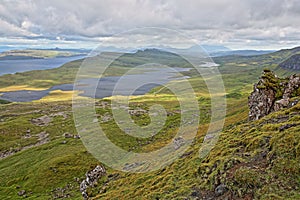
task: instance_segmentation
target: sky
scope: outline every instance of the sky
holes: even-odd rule
[[[290,48],[300,45],[300,0],[175,0],[109,0],[103,1],[97,0],[0,0],[0,46],[43,48],[51,47],[72,48],[93,48],[105,41],[115,41],[111,44],[118,46],[118,41],[122,40],[122,33],[138,28],[149,27],[165,28],[177,31],[195,40],[200,44],[222,45],[234,49],[273,49]],[[134,36],[135,41],[143,40],[143,35]],[[170,37],[174,37],[171,30]],[[120,36],[116,39],[116,34]]]

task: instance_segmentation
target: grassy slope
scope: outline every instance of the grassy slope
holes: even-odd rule
[[[108,175],[99,181],[99,186],[88,192],[97,199],[173,199],[192,198],[191,193],[210,195],[210,191],[220,182],[224,182],[228,185],[232,195],[244,197],[248,195],[268,199],[298,199],[299,187],[299,125],[281,132],[277,131],[279,126],[299,121],[299,106],[266,117],[257,122],[247,123],[247,97],[252,87],[252,83],[256,81],[262,70],[267,64],[257,67],[257,63],[236,60],[226,63],[221,63],[220,69],[223,75],[225,84],[229,94],[225,129],[218,143],[208,157],[202,160],[198,156],[198,150],[207,128],[206,124],[209,117],[209,101],[205,94],[204,82],[198,77],[191,78],[191,83],[198,88],[199,103],[202,109],[201,124],[196,140],[189,150],[190,154],[178,160],[170,166],[155,172],[144,174],[129,174],[108,169]],[[63,138],[62,134],[66,132],[74,133],[75,129],[72,118],[70,101],[62,102],[41,101],[33,103],[0,105],[1,114],[0,131],[1,151],[9,149],[17,149],[37,142],[37,137],[22,139],[28,129],[33,136],[45,130],[49,135],[51,142],[22,151],[0,161],[0,199],[15,199],[22,198],[17,195],[18,191],[25,189],[29,199],[46,199],[61,192],[52,190],[59,187],[67,189],[65,193],[70,194],[73,199],[80,199],[78,184],[73,178],[83,178],[86,171],[99,163],[86,151],[80,140]],[[171,139],[178,125],[176,122],[180,116],[175,114],[169,117],[164,131],[150,141],[132,138],[119,131],[113,121],[102,123],[107,135],[117,144],[126,150],[138,145],[137,151],[147,151],[160,147],[167,140]],[[153,102],[159,101],[171,112],[177,108],[177,101],[166,91],[160,89],[160,95],[154,96],[150,94],[133,100],[131,106],[147,109]],[[65,119],[61,116],[53,117],[53,121],[46,127],[39,127],[32,124],[30,119],[63,111],[69,116]],[[287,120],[278,125],[269,122],[281,115],[288,116]],[[145,115],[135,119],[138,124],[147,123],[149,118]],[[100,115],[110,112],[109,108],[98,107],[97,111]],[[70,70],[75,70],[76,62],[70,64]],[[269,142],[265,141],[266,136],[272,136]],[[37,84],[23,78],[33,86]],[[60,73],[64,74],[65,70],[63,66]],[[42,78],[42,71],[36,77]],[[56,78],[57,72],[55,72],[52,79]],[[16,76],[23,77],[23,73]],[[68,141],[64,145],[62,141]]]
[[[228,108],[229,112],[226,122],[226,129],[223,133],[218,143],[208,157],[201,161],[198,156],[198,150],[207,126],[202,125],[195,143],[187,152],[192,152],[187,156],[178,160],[170,166],[156,172],[144,174],[128,174],[108,169],[108,175],[115,174],[116,180],[109,180],[108,176],[99,182],[99,186],[89,193],[105,199],[116,199],[120,198],[133,199],[155,199],[156,197],[164,199],[189,197],[192,191],[209,191],[221,180],[226,182],[232,192],[237,195],[255,194],[257,197],[280,196],[284,198],[296,199],[299,185],[299,125],[283,132],[278,131],[279,126],[298,122],[300,106],[271,115],[257,122],[249,123],[232,123],[247,118],[247,109],[245,105],[245,100],[232,100]],[[63,138],[62,133],[67,132],[75,133],[71,116],[64,120],[59,116],[46,128],[35,127],[28,120],[46,114],[64,111],[69,114],[69,103],[54,103],[44,103],[13,105],[9,105],[4,108],[10,112],[5,112],[5,126],[1,126],[2,136],[1,141],[6,141],[0,149],[15,148],[37,142],[35,141],[20,139],[22,135],[26,135],[26,130],[30,129],[32,135],[43,130],[50,134],[51,142],[47,144],[22,151],[0,161],[1,185],[1,198],[7,198],[18,199],[17,192],[22,189],[33,193],[27,195],[33,199],[44,199],[53,195],[52,189],[59,187],[64,187],[68,184],[73,185],[65,193],[70,194],[74,198],[80,199],[80,195],[75,177],[83,178],[85,172],[98,163],[85,149],[80,140]],[[125,149],[137,145],[137,141],[115,131],[113,121],[101,125],[108,128],[106,133],[113,138],[114,142]],[[145,142],[139,142],[141,149],[149,150],[161,145],[161,143],[173,134],[167,131],[164,137],[157,137],[149,143]],[[282,116],[288,116],[287,120],[275,125],[276,118],[282,118]],[[42,112],[37,114],[28,114],[31,111],[42,108]],[[228,178],[219,173],[229,172]],[[19,105],[24,109],[23,114],[19,112]],[[264,140],[272,135],[269,143]],[[145,119],[141,118],[137,123],[143,123]],[[257,184],[256,179],[260,177],[261,183]],[[17,116],[12,116],[8,113],[20,114]],[[267,155],[267,158],[259,159],[263,155]],[[234,179],[229,175],[234,172]],[[236,109],[238,104],[240,109]],[[102,190],[102,194],[97,193]],[[66,144],[61,143],[65,140]]]
[[[1,124],[1,150],[10,149],[18,149],[23,146],[37,143],[37,137],[33,136],[45,130],[49,135],[51,142],[46,144],[22,151],[0,161],[1,189],[0,198],[5,198],[8,193],[10,198],[16,199],[18,191],[23,189],[33,193],[27,195],[33,199],[40,198],[41,200],[54,194],[50,190],[59,187],[63,187],[70,183],[75,187],[66,193],[73,195],[73,198],[80,197],[78,190],[78,183],[74,182],[74,177],[82,178],[87,170],[98,163],[85,149],[80,140],[70,139],[64,139],[62,136],[64,132],[75,133],[69,102],[61,102],[45,103],[35,102],[37,103],[17,104],[12,104],[1,107],[1,118],[5,120]],[[119,131],[115,123],[111,121],[102,124],[102,126],[108,136],[118,145],[125,149],[129,149],[133,147],[138,147],[135,151],[148,151],[158,148],[164,144],[166,140],[170,140],[179,123],[176,123],[180,116],[175,114],[168,119],[165,129],[155,137],[151,139],[150,143],[146,139],[137,140]],[[60,116],[55,117],[49,126],[45,127],[39,127],[31,124],[30,119],[58,112],[64,112],[68,114],[68,118],[64,119]],[[149,95],[143,98],[138,98],[132,103],[131,107],[138,107],[146,109],[150,105],[158,100],[153,98],[153,95]],[[177,104],[175,100],[168,95],[161,95],[160,102],[171,112]],[[143,179],[144,175],[133,175],[108,170],[109,174],[116,173],[120,173],[124,180],[120,179],[121,182],[130,182],[136,179]],[[116,194],[123,190],[133,189],[137,185],[133,184],[128,188],[129,184],[124,185],[111,193],[107,198],[116,197]],[[174,171],[171,167],[170,174],[177,174],[182,182],[178,185],[185,184],[187,180],[190,184],[194,181],[191,179],[187,179],[179,174],[180,168]],[[146,115],[135,119],[139,125],[147,122],[148,118]],[[137,194],[129,194],[128,198],[141,195],[144,196],[149,189],[144,189]],[[110,111],[108,109],[96,108],[100,115]],[[28,129],[30,129],[31,138],[27,139],[23,139]],[[155,180],[155,173],[153,173],[146,179],[152,181],[151,176]],[[109,183],[114,187],[119,185],[118,181]],[[185,194],[190,191],[189,186],[184,189]],[[240,116],[246,117],[246,112],[242,112]],[[199,161],[193,164],[195,168],[199,163]],[[173,195],[179,195],[177,190]],[[154,195],[149,192],[149,198]],[[208,104],[202,100],[201,104]],[[207,119],[203,113],[203,120]],[[22,188],[16,188],[19,184]],[[66,144],[61,143],[66,140]],[[151,190],[155,193],[159,191]],[[231,108],[235,107],[232,104]],[[142,187],[147,187],[147,184]],[[190,173],[186,171],[187,175]]]

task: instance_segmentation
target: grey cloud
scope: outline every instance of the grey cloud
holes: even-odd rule
[[[165,27],[183,31],[193,36],[201,41],[214,42],[227,42],[245,40],[253,41],[270,40],[279,42],[286,41],[286,44],[293,40],[295,45],[300,38],[298,35],[300,23],[300,1],[296,0],[253,0],[249,1],[237,0],[211,0],[207,1],[197,0],[174,1],[154,0],[128,0],[124,1],[114,0],[107,1],[91,0],[79,1],[81,0],[39,0],[9,1],[5,0],[0,2],[0,37],[11,37],[15,36],[26,37],[36,37],[55,38],[59,36],[69,40],[73,38],[89,38],[106,37],[116,33],[139,27]]]

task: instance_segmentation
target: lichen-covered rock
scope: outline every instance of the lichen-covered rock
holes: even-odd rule
[[[293,96],[293,95],[298,89],[300,85],[300,77],[294,74],[295,75],[290,76],[289,81],[284,91],[283,95],[283,99],[288,99]]]
[[[276,96],[276,91],[274,88],[270,83],[274,83],[277,81],[276,77],[273,72],[269,71],[264,71],[264,73],[262,77],[257,84],[254,84],[254,90],[251,94],[248,99],[249,109],[250,109],[249,114],[249,119],[252,120],[256,120],[268,114],[272,111],[274,102],[275,102]]]
[[[290,106],[290,97],[294,97],[299,95],[300,79],[299,75],[293,75],[286,79],[281,79],[276,76],[272,71],[268,70],[264,70],[263,74],[258,83],[254,85],[254,90],[251,94],[248,99],[249,110],[249,120],[257,120],[267,115],[272,112],[281,110],[281,109]]]

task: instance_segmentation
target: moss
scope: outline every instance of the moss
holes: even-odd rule
[[[257,88],[260,89],[267,89],[267,86],[263,85],[258,85]]]
[[[242,167],[235,171],[234,175],[234,179],[239,187],[246,189],[244,190],[256,188],[260,188],[262,185],[263,174],[261,174],[256,170],[246,167]]]

